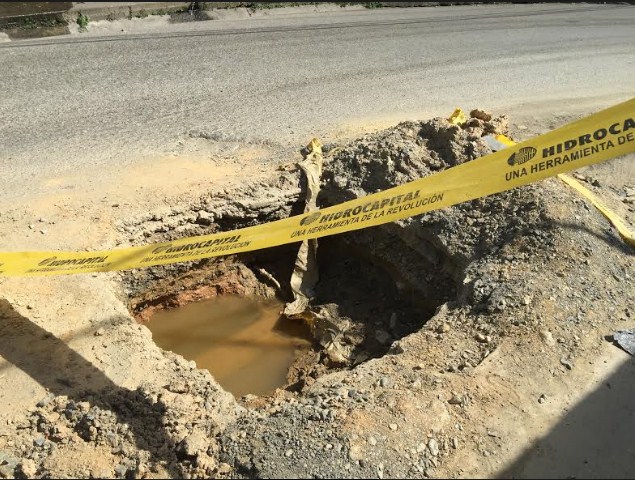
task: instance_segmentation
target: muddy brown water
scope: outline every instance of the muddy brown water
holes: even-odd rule
[[[268,395],[287,383],[287,373],[296,356],[312,347],[308,332],[300,322],[279,317],[284,305],[278,301],[228,296],[220,296],[212,299],[191,303],[182,307],[157,311],[146,325],[151,330],[155,343],[163,349],[172,351],[196,362],[197,367],[209,370],[222,387],[238,397],[248,394]]]

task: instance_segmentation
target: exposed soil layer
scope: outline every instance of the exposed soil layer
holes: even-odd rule
[[[159,373],[130,388],[92,389],[89,382],[81,392],[61,396],[56,389],[16,423],[11,442],[0,436],[0,475],[5,477],[114,476],[120,478],[174,476],[187,477],[455,477],[498,471],[504,476],[516,475],[520,466],[495,462],[519,457],[540,430],[532,428],[548,410],[551,397],[584,381],[586,370],[613,331],[632,322],[635,293],[632,280],[633,256],[596,211],[554,179],[386,225],[322,239],[318,251],[321,277],[312,303],[340,320],[341,341],[352,348],[345,364],[334,364],[325,353],[317,330],[315,348],[290,368],[288,385],[269,397],[246,396],[238,401],[220,388],[210,374],[178,356],[155,348],[146,328],[129,319],[119,322],[116,342],[131,343]],[[484,121],[474,117],[462,128],[441,119],[406,123],[343,145],[327,145],[319,205],[323,207],[428,175],[490,153],[482,135],[507,132],[505,117]],[[122,299],[141,324],[158,309],[225,294],[291,299],[288,283],[298,245],[290,245],[238,256],[151,268],[119,274]],[[264,181],[259,181],[120,224],[121,236],[136,244],[239,228],[297,214],[302,210],[304,184],[299,171],[290,165]],[[6,306],[5,325],[20,325],[20,318]],[[104,351],[109,351],[108,336],[97,331]],[[583,476],[585,465],[572,472]]]

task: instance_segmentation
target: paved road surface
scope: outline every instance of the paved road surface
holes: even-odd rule
[[[42,180],[80,169],[96,176],[132,163],[137,155],[168,150],[189,128],[204,127],[242,136],[274,140],[285,145],[298,145],[314,134],[328,135],[345,125],[446,114],[457,106],[480,107],[541,118],[565,109],[589,111],[632,97],[635,87],[635,7],[622,5],[539,5],[474,6],[373,10],[277,16],[266,19],[234,19],[169,25],[153,21],[130,23],[133,33],[119,31],[119,23],[95,25],[92,33],[0,44],[0,130],[1,200],[28,196],[45,188]]]

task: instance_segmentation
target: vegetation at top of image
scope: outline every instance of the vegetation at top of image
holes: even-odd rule
[[[76,21],[79,27],[79,31],[86,31],[89,21],[89,17],[81,12],[79,12]]]
[[[62,19],[56,16],[41,16],[37,17],[25,17],[14,22],[9,22],[8,27],[14,26],[23,29],[27,30],[34,29],[42,27],[54,27],[62,25],[66,25],[66,22]],[[2,25],[3,27],[6,25]]]
[[[309,5],[317,5],[325,2],[255,2],[248,5],[252,10],[258,10],[280,8],[289,7],[293,7]]]

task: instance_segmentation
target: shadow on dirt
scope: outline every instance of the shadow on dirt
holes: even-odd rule
[[[534,444],[510,467],[499,474],[496,478],[506,479],[513,478],[631,478],[635,469],[635,444],[632,439],[635,428],[635,359],[629,356],[625,363],[611,376],[564,417],[562,421],[545,437]]]
[[[138,448],[149,451],[151,455],[151,460],[157,462],[163,461],[167,463],[170,475],[174,478],[182,478],[182,473],[174,468],[176,461],[173,442],[166,433],[162,424],[165,408],[161,402],[152,403],[138,390],[131,390],[118,386],[100,370],[72,349],[63,341],[16,312],[8,301],[0,298],[0,356],[27,374],[54,395],[64,395],[76,402],[88,401],[92,405],[104,410],[110,410],[115,414],[119,423],[127,424],[134,437],[134,442]],[[112,324],[124,321],[120,317],[104,323]],[[167,452],[163,457],[157,458],[156,451]]]

